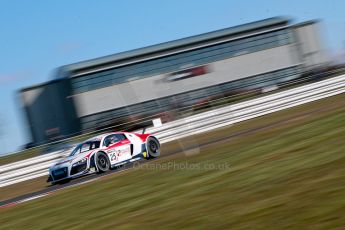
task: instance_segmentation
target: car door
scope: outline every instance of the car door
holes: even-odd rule
[[[103,143],[103,147],[105,147],[104,151],[107,153],[111,164],[112,165],[119,163],[123,161],[131,159],[132,155],[132,148],[131,143],[124,135],[118,134],[112,134],[105,137]]]

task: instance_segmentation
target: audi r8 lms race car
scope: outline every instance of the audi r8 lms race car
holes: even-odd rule
[[[61,160],[49,168],[49,177],[47,181],[53,184],[92,173],[99,173],[107,171],[112,168],[123,165],[127,163],[142,159],[149,159],[157,157],[160,155],[160,144],[158,140],[155,136],[148,134],[142,134],[123,132],[114,132],[100,135],[85,141],[76,146],[70,154],[69,156]]]

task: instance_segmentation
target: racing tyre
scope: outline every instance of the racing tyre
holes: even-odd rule
[[[160,154],[160,144],[158,140],[156,138],[152,137],[148,137],[148,138],[146,142],[146,148],[148,157],[147,157],[148,159],[153,158],[155,158],[159,156]]]
[[[101,152],[100,152],[96,154],[95,161],[97,168],[100,173],[108,171],[110,168],[110,162],[108,157],[105,153]]]

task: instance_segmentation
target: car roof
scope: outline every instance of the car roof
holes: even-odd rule
[[[124,132],[108,132],[110,133],[106,133],[98,135],[89,139],[83,142],[94,141],[100,141],[106,136],[113,134],[121,134]]]

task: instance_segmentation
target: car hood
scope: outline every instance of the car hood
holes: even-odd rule
[[[60,160],[53,165],[54,166],[61,165],[67,163],[71,164],[72,163],[76,162],[84,158],[84,157],[88,157],[92,152],[97,151],[95,148],[94,150],[86,151],[77,155],[71,156],[66,157]]]

